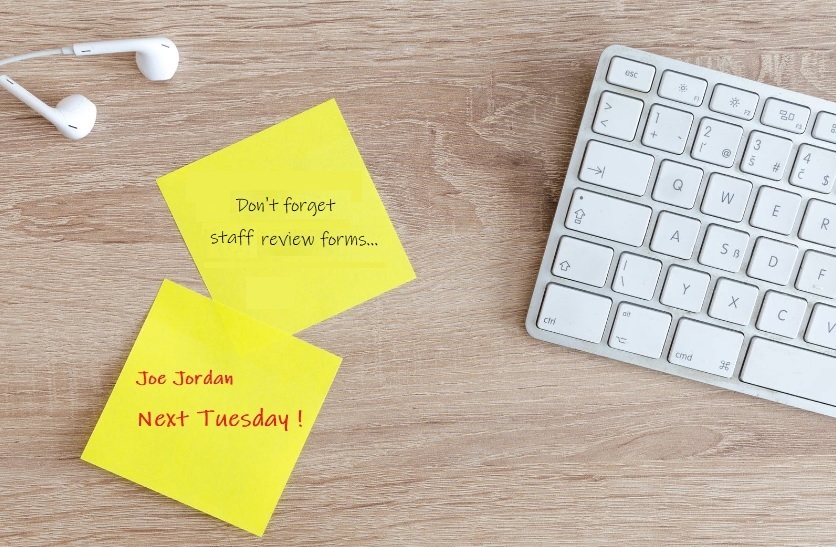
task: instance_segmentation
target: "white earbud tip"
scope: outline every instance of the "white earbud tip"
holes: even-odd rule
[[[137,52],[136,57],[137,66],[142,73],[147,78],[152,81],[163,81],[171,79],[177,70],[180,58],[178,49],[172,41],[166,38],[153,39],[152,47],[148,50],[141,50]]]
[[[71,139],[78,140],[88,135],[95,124],[97,115],[97,109],[95,105],[85,97],[81,95],[72,95],[61,100],[55,108],[61,115],[63,121],[57,119],[55,124],[59,131],[65,136]]]

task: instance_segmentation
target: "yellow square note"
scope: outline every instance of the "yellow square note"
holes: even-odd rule
[[[213,299],[262,320],[286,332],[295,333],[415,278],[414,272],[335,101],[331,100],[158,179],[158,184]]]
[[[262,536],[339,367],[341,359],[169,281],[164,281],[102,414],[83,453],[81,459],[260,536]]]

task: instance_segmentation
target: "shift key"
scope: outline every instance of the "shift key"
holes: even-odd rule
[[[565,223],[565,227],[572,230],[637,247],[641,245],[644,239],[651,214],[651,208],[642,205],[580,189],[576,189],[573,194]]]

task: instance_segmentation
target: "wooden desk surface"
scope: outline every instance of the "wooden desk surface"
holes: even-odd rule
[[[181,1],[37,3],[2,0],[0,14],[4,29],[0,57],[87,40],[161,34],[174,38],[182,53],[182,68],[169,84],[145,82],[129,56],[43,59],[3,68],[51,104],[72,93],[83,93],[99,106],[99,124],[84,142],[71,143],[7,94],[0,94],[0,489],[0,545],[213,545],[515,543],[569,544],[689,543],[833,544],[836,539],[836,421],[821,416],[535,341],[524,331],[524,316],[597,59],[605,45],[621,43],[834,100],[836,4],[827,1],[706,4],[635,1],[285,3]],[[302,338],[344,357],[344,363],[263,541],[78,460],[163,277],[206,292],[154,181],[157,177],[331,97],[337,98],[420,279],[302,333]]]

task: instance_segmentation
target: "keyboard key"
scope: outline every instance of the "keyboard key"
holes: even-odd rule
[[[552,269],[554,275],[598,287],[604,287],[614,252],[611,248],[565,236],[560,241]]]
[[[537,324],[540,329],[595,343],[599,343],[602,339],[612,302],[609,298],[597,295],[552,283],[547,285]]]
[[[741,171],[773,180],[780,180],[783,176],[792,146],[792,141],[787,139],[756,131],[753,131],[750,135],[746,150],[740,167]]]
[[[627,141],[631,141],[634,139],[643,107],[643,101],[622,95],[604,91],[601,96],[595,119],[592,128],[594,132]]]
[[[729,168],[734,164],[743,131],[742,127],[710,118],[703,118],[700,123],[694,143],[691,156],[695,159]]]
[[[652,299],[658,280],[662,265],[660,261],[629,253],[622,253],[617,267],[612,286],[613,291],[646,300]]]
[[[659,301],[665,305],[697,313],[701,310],[710,278],[709,274],[677,266],[671,266]]]
[[[812,134],[814,138],[832,143],[836,143],[836,114],[825,112],[820,112],[817,117]]]
[[[702,212],[709,215],[737,222],[742,220],[753,184],[745,180],[731,177],[714,172],[710,177],[701,208]]]
[[[825,347],[831,349],[836,349],[836,308],[822,304],[816,304],[813,309],[805,337],[807,342]]]
[[[651,65],[630,60],[620,57],[614,57],[611,61],[606,80],[612,84],[643,92],[649,91],[652,84],[656,69]]]
[[[803,143],[799,148],[794,167],[789,180],[791,184],[818,192],[827,194],[831,192],[836,174],[836,152],[808,145]]]
[[[702,103],[707,85],[706,81],[702,79],[669,70],[663,73],[659,86],[658,92],[659,96],[679,102],[694,106],[698,106]]]
[[[758,287],[722,278],[717,282],[708,313],[711,317],[740,325],[749,325],[758,295]]]
[[[749,241],[749,234],[717,225],[710,225],[707,229],[702,248],[698,261],[702,264],[734,273],[739,272]]]
[[[654,233],[650,245],[651,250],[670,256],[688,260],[692,255],[701,224],[698,220],[662,211],[659,215]]]
[[[651,108],[642,140],[642,144],[649,147],[659,149],[680,155],[684,150],[693,120],[693,114],[655,104]]]
[[[811,250],[808,250],[805,255],[800,269],[796,283],[796,288],[801,291],[818,295],[830,298],[836,298],[836,256]]]
[[[674,364],[731,379],[744,337],[741,333],[723,328],[683,318],[679,322],[669,355],[668,361]]]
[[[714,111],[747,120],[751,120],[754,116],[759,98],[757,94],[721,84],[715,86],[709,108]]]
[[[637,195],[643,195],[647,187],[654,161],[653,156],[592,140],[588,143],[579,175],[580,180],[601,186]]]
[[[764,299],[758,319],[757,328],[763,331],[790,338],[797,338],[808,304],[805,300],[774,291],[768,291]]]
[[[784,235],[789,235],[793,228],[801,201],[801,196],[792,193],[781,191],[769,186],[761,186],[750,220],[750,225]]]
[[[836,205],[818,200],[810,200],[799,231],[799,238],[803,240],[812,242],[831,247],[836,247]]]
[[[611,347],[655,359],[660,357],[665,343],[672,318],[669,314],[623,302],[618,307],[609,341]]]
[[[660,166],[652,196],[654,200],[688,209],[693,207],[702,180],[703,170],[695,167],[668,160],[663,160]]]
[[[810,109],[804,106],[779,100],[774,98],[770,98],[766,100],[761,117],[761,122],[765,125],[789,131],[795,133],[803,133],[806,128],[807,123],[810,113]]]
[[[760,237],[755,245],[747,272],[750,277],[767,281],[781,285],[786,285],[789,281],[794,266],[798,251],[796,246],[776,241],[768,238]]]
[[[651,209],[645,206],[576,188],[573,194],[565,224],[565,228],[638,247],[643,242],[651,214]]]
[[[740,379],[744,382],[766,388],[830,405],[836,405],[836,358],[760,338],[754,338],[751,342],[741,374]]]

